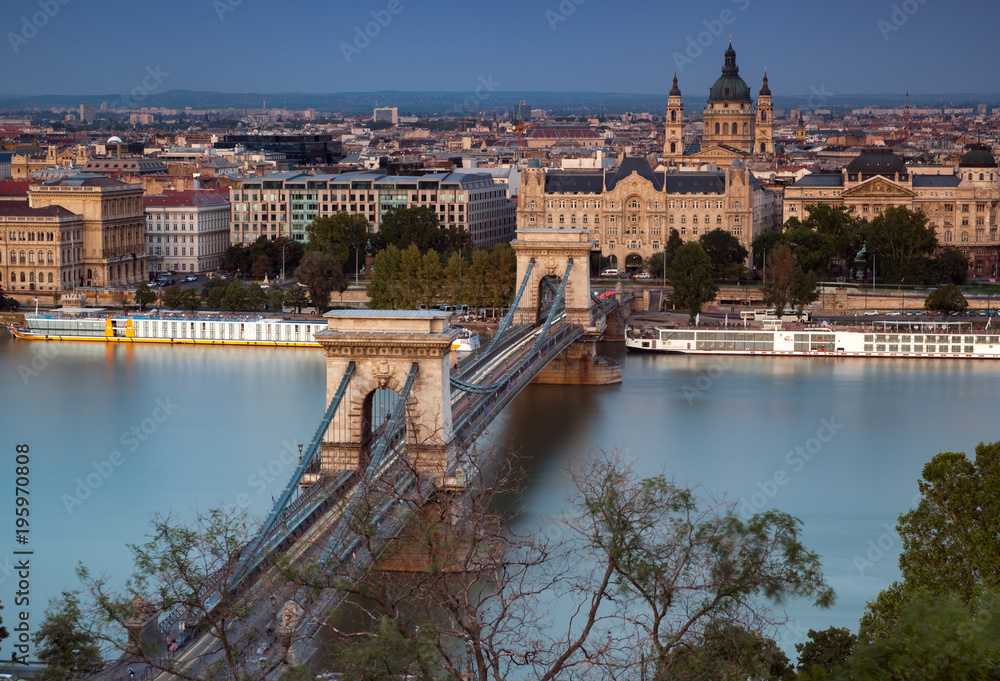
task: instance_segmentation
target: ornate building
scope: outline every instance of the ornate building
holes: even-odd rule
[[[773,108],[766,70],[756,106],[752,100],[749,87],[740,75],[731,41],[726,51],[721,75],[711,87],[703,118],[704,122],[701,150],[690,159],[705,162],[728,162],[753,155],[766,156],[773,153]],[[679,161],[683,156],[683,106],[675,72],[673,83],[668,99],[664,147],[664,158]]]
[[[838,173],[822,173],[807,175],[784,190],[784,220],[794,217],[804,220],[809,216],[805,206],[815,203],[825,203],[835,206],[847,206],[856,217],[871,220],[888,207],[899,206],[925,213],[942,247],[958,247],[970,260],[970,276],[996,277],[1000,243],[998,219],[1000,211],[1000,169],[989,146],[971,145],[961,159],[958,168],[939,174],[927,174],[908,168],[902,159],[886,148],[866,149]]]
[[[626,157],[616,170],[568,171],[552,170],[530,165],[523,172],[518,201],[517,229],[544,228],[576,228],[589,230],[603,257],[610,258],[613,268],[636,269],[647,259],[664,248],[671,228],[676,228],[684,241],[692,241],[714,229],[723,229],[733,234],[749,252],[754,235],[777,224],[775,194],[761,188],[753,174],[737,159],[724,171],[697,172],[653,171],[644,157]]]

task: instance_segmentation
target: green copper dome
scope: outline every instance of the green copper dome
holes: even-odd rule
[[[725,60],[721,76],[710,89],[709,102],[721,102],[752,103],[749,87],[739,75],[739,69],[736,63],[736,53],[731,43],[725,53]]]
[[[974,145],[969,145],[968,150],[961,158],[959,165],[962,167],[973,167],[996,168],[998,165],[990,147],[985,145],[976,144]]]

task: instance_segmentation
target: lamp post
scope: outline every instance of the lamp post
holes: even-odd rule
[[[286,242],[282,244],[282,250],[281,248],[282,256],[281,283],[284,284],[285,280],[285,249],[288,244],[287,240]]]

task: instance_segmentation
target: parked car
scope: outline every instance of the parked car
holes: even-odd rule
[[[612,277],[617,278],[619,275],[619,270],[615,268],[610,268],[602,271],[600,277]]]
[[[197,275],[193,274],[185,276],[182,280],[184,282],[193,282],[197,281]]]
[[[647,280],[652,278],[652,275],[648,272],[641,272],[635,275],[635,279],[640,280]]]
[[[864,311],[863,316],[876,316],[879,314],[877,310],[868,310]]]

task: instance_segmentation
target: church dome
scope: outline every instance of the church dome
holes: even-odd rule
[[[980,168],[997,168],[998,164],[989,146],[976,144],[969,146],[969,150],[962,156],[959,165],[961,167]]]
[[[906,175],[908,171],[902,158],[895,155],[891,149],[881,148],[873,148],[864,150],[847,165],[847,173],[852,175],[859,174],[866,176],[882,175],[889,178],[895,174]]]
[[[725,60],[721,75],[710,89],[709,102],[721,102],[752,103],[750,89],[746,83],[739,75],[739,69],[736,63],[736,53],[731,43],[725,53]]]
[[[675,70],[673,78],[672,88],[669,92],[669,96],[681,96],[681,92],[678,86],[678,82],[676,72]]]

